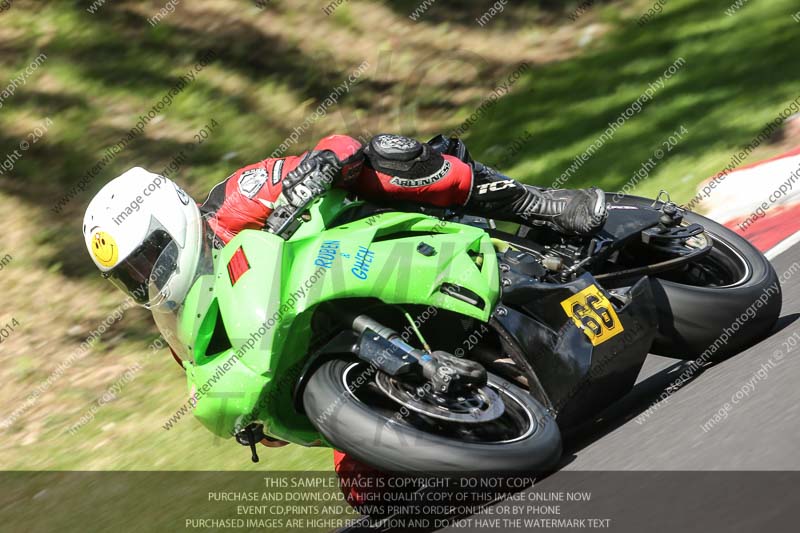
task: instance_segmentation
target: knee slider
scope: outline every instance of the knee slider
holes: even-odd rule
[[[368,164],[378,172],[391,176],[391,183],[404,187],[416,187],[428,185],[439,180],[448,174],[451,164],[445,160],[440,153],[432,150],[430,146],[408,137],[390,134],[381,134],[373,137],[365,149],[365,154]]]
[[[404,136],[389,134],[381,134],[372,138],[365,150],[368,158],[381,166],[388,168],[407,169],[415,160],[424,155],[425,150],[422,143],[414,139]]]

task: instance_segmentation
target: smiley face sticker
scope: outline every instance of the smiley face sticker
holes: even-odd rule
[[[116,242],[110,234],[102,231],[98,231],[93,235],[91,247],[93,254],[99,264],[106,267],[111,267],[115,266],[118,260],[118,248]]]

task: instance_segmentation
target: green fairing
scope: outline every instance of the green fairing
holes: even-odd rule
[[[422,214],[390,212],[327,229],[327,225],[345,208],[343,191],[332,191],[312,205],[309,218],[288,242],[266,231],[244,230],[216,254],[214,275],[200,278],[191,290],[179,315],[178,332],[181,339],[192,339],[188,346],[195,363],[185,362],[190,391],[198,396],[194,414],[202,424],[218,436],[229,437],[252,421],[260,421],[271,436],[302,445],[320,444],[323,440],[307,418],[293,410],[291,392],[305,361],[311,337],[310,322],[314,309],[323,302],[344,298],[374,298],[389,304],[419,304],[449,310],[487,322],[499,296],[499,277],[495,250],[489,236],[479,228],[442,221]],[[444,282],[469,289],[486,303],[482,309],[441,292]],[[219,353],[206,353],[219,316],[233,348]],[[229,260],[241,247],[250,266],[232,286],[228,268]],[[435,253],[417,251],[421,242],[431,246]],[[480,268],[475,257],[483,257]]]

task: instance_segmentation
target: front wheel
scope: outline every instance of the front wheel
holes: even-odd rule
[[[336,359],[322,364],[310,378],[303,396],[306,412],[311,421],[331,444],[362,462],[384,471],[471,472],[477,471],[538,472],[552,467],[561,455],[561,436],[555,421],[540,403],[524,390],[500,377],[489,374],[488,387],[501,397],[505,410],[498,418],[480,423],[448,420],[441,413],[431,416],[404,408],[382,392],[375,380],[375,368],[363,363]]]

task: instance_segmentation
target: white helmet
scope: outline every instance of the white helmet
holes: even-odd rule
[[[203,220],[197,205],[179,186],[169,179],[135,166],[105,185],[90,202],[84,218],[83,231],[86,245],[94,262],[105,277],[143,306],[164,311],[173,310],[182,302],[195,280],[199,265],[210,253]]]

